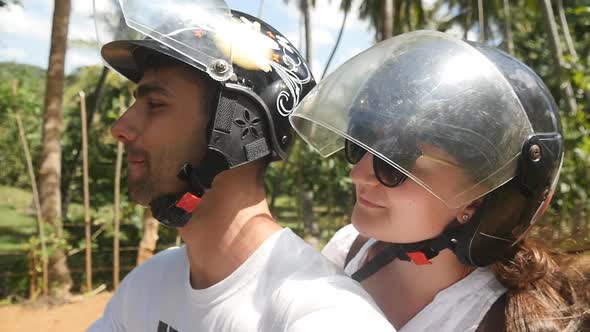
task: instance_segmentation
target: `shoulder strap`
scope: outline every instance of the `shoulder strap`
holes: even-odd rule
[[[347,266],[351,260],[356,256],[362,247],[362,246],[370,239],[359,234],[355,239],[352,244],[349,250],[345,259],[344,269]]]
[[[479,326],[475,332],[506,332],[506,320],[505,311],[507,299],[506,292],[500,296],[488,311],[480,323]]]

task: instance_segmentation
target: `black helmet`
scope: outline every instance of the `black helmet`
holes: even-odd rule
[[[211,113],[207,134],[208,148],[201,165],[186,165],[178,175],[192,184],[192,194],[200,198],[218,173],[263,158],[274,160],[286,159],[288,149],[293,139],[292,130],[287,118],[294,108],[315,85],[314,79],[304,59],[283,35],[268,24],[248,14],[229,10],[222,0],[191,1],[183,0],[157,1],[145,1],[135,0],[115,3],[111,0],[95,0],[95,17],[102,56],[107,65],[134,82],[138,82],[143,74],[137,66],[136,57],[138,52],[155,52],[175,59],[207,74],[211,80],[219,82],[220,92],[216,107]],[[150,202],[155,218],[170,226],[182,226],[191,217],[180,210],[176,211],[184,216],[180,222],[169,220],[157,206],[170,206],[170,200],[177,202],[182,195],[174,194],[164,200]],[[113,29],[113,22],[119,22],[117,28]]]
[[[463,225],[452,224],[439,237],[412,244],[391,244],[396,254],[373,265],[371,274],[394,258],[413,260],[409,252],[422,252],[429,260],[445,248],[451,248],[463,262],[477,266],[485,266],[510,256],[516,243],[521,240],[547,207],[555,189],[563,157],[563,140],[558,109],[546,86],[532,70],[515,58],[497,49],[453,38],[443,33],[431,31],[418,31],[401,35],[376,45],[348,61],[317,86],[289,118],[298,133],[324,156],[337,152],[348,141],[360,146],[394,167],[419,184],[450,207],[461,207],[481,197],[485,197],[471,222]],[[420,148],[425,143],[443,150],[452,157],[470,180],[456,188],[441,187],[436,181],[411,174],[416,160],[426,154]]]

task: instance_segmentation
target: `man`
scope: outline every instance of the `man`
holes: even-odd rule
[[[214,6],[182,2],[182,11],[176,1],[127,1],[118,9],[129,26],[142,34],[140,39],[111,41],[102,47],[103,59],[115,70],[137,83],[136,101],[112,128],[113,136],[125,144],[127,151],[129,192],[135,201],[150,206],[157,220],[170,227],[177,227],[186,245],[161,252],[132,271],[123,281],[106,308],[103,317],[92,325],[88,331],[356,331],[360,330],[389,331],[394,330],[361,287],[343,274],[288,229],[282,229],[271,215],[265,196],[263,177],[269,161],[285,158],[287,148],[292,138],[287,116],[297,104],[315,84],[307,66],[299,54],[279,32],[255,18],[242,13],[225,11],[216,0]],[[192,11],[208,23],[202,25],[184,20],[183,15]],[[158,24],[149,24],[156,17]],[[99,21],[102,14],[94,13]]]

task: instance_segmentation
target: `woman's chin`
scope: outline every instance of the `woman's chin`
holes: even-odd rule
[[[383,232],[383,228],[379,226],[379,222],[372,216],[362,211],[359,211],[355,208],[353,211],[351,218],[351,222],[359,233],[364,236],[367,237],[375,238]]]

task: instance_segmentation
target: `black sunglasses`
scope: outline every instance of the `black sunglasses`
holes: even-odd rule
[[[408,176],[378,157],[373,157],[373,168],[375,175],[379,182],[385,186],[390,188],[398,186],[406,180]],[[349,163],[356,164],[362,159],[367,152],[367,150],[347,139],[345,143],[345,155]]]

